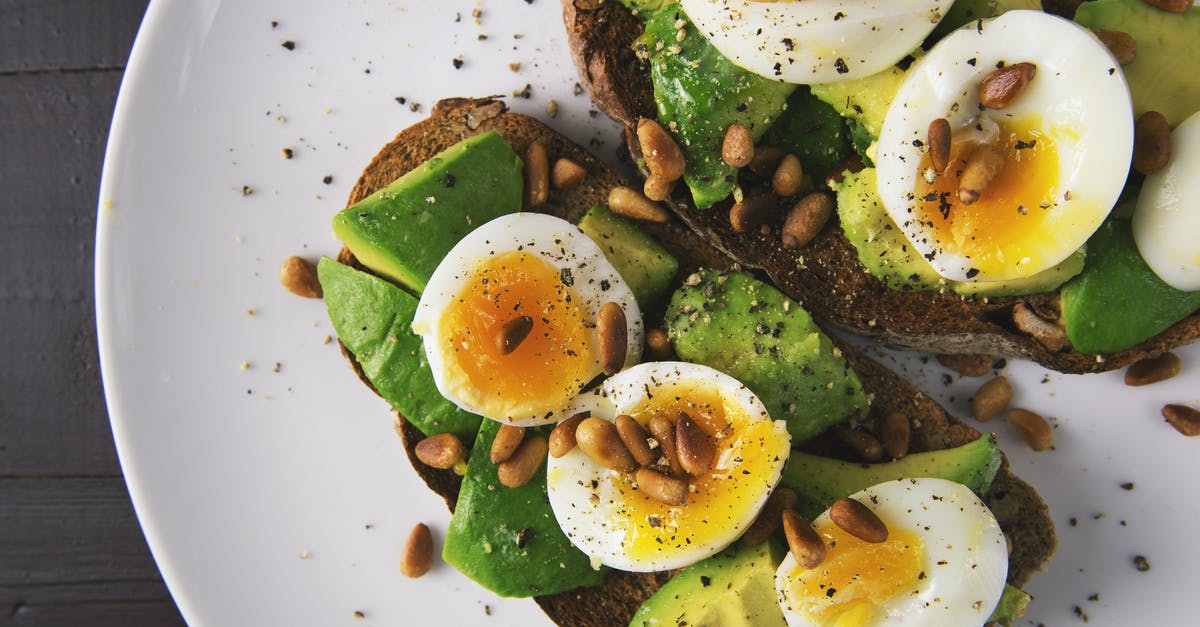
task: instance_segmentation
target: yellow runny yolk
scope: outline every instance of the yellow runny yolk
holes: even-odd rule
[[[897,526],[890,526],[888,540],[875,544],[858,539],[826,520],[816,526],[828,548],[826,561],[810,571],[799,567],[791,574],[788,601],[792,608],[808,615],[813,623],[838,627],[864,627],[872,624],[880,616],[879,608],[891,599],[914,592],[924,575],[921,571],[925,552],[923,542],[913,531]]]
[[[562,409],[599,370],[594,344],[592,327],[573,289],[564,282],[558,269],[529,252],[513,251],[487,258],[473,269],[463,288],[452,300],[441,316],[439,340],[447,356],[447,376],[466,398],[471,399],[485,414],[496,418],[545,413]],[[502,355],[495,338],[504,325],[519,316],[530,316],[533,321],[531,333],[510,353]]]
[[[929,173],[933,171],[928,152],[921,158],[914,191],[919,218],[939,248],[968,257],[970,266],[986,276],[1014,266],[1035,263],[1057,240],[1056,234],[1042,228],[1043,223],[1056,206],[1057,185],[1060,174],[1059,156],[1052,138],[1040,131],[1041,121],[1036,118],[1000,122],[997,147],[1003,156],[1004,165],[998,176],[986,187],[977,201],[969,205],[959,202],[957,191],[968,158],[978,144],[973,141],[957,141],[952,144],[948,165],[931,184]]]

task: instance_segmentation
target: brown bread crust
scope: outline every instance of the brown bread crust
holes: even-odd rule
[[[802,304],[813,315],[837,327],[901,348],[941,353],[981,354],[1031,360],[1063,373],[1080,373],[1113,370],[1200,338],[1200,310],[1143,343],[1126,350],[1100,356],[1081,353],[1069,348],[1055,352],[1015,327],[1011,312],[1018,303],[1025,303],[1035,311],[1058,315],[1058,293],[970,300],[951,293],[896,291],[886,287],[862,266],[855,249],[845,237],[834,215],[829,224],[810,244],[796,251],[783,248],[780,238],[782,218],[770,225],[769,232],[735,233],[728,222],[730,201],[701,211],[692,206],[685,186],[679,185],[669,203],[682,220],[743,266],[764,271],[778,287]],[[626,127],[626,142],[635,161],[641,158],[633,133],[639,117],[655,117],[652,89],[645,66],[624,56],[643,29],[642,22],[617,1],[562,0],[568,37],[580,77],[598,107]],[[1057,13],[1070,15],[1079,2],[1048,3]]]
[[[357,202],[461,139],[491,130],[499,132],[520,155],[533,140],[541,140],[552,159],[568,157],[589,171],[583,183],[567,192],[551,190],[549,200],[540,210],[574,221],[594,204],[604,204],[609,188],[627,182],[581,148],[534,119],[507,111],[502,101],[487,99],[454,99],[438,102],[429,118],[401,132],[368,165],[350,194],[348,205]],[[960,445],[979,437],[979,432],[949,416],[941,407],[896,375],[845,345],[840,348],[858,373],[868,394],[874,395],[869,424],[896,410],[919,422],[913,429],[912,452],[935,450]],[[1045,504],[1028,484],[1011,475],[1006,460],[987,499],[1014,543],[1008,581],[1019,586],[1048,562],[1056,547],[1053,525]],[[667,573],[638,574],[612,571],[601,587],[579,589],[535,599],[553,621],[563,625],[600,626],[627,624],[640,604],[670,577]],[[681,261],[681,277],[697,267],[730,267],[731,260],[681,224],[674,222],[663,225],[644,223],[639,225],[657,238]],[[451,471],[433,469],[419,462],[413,448],[424,435],[398,414],[396,426],[413,467],[430,488],[443,497],[452,511],[462,480]],[[836,446],[817,441],[809,449],[826,454],[839,454]],[[343,248],[337,260],[361,268],[350,252]],[[352,357],[343,347],[343,352],[365,384],[370,386]],[[662,312],[653,312],[648,324],[653,325]]]

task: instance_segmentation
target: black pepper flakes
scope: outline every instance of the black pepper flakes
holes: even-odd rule
[[[463,67],[464,63],[462,56],[461,55],[452,59],[452,64],[455,69],[460,69]]]
[[[331,184],[333,182],[333,178],[331,175],[327,175],[323,177],[322,182],[327,185]]]
[[[1133,558],[1133,563],[1137,571],[1142,572],[1148,572],[1151,568],[1147,558],[1142,555],[1138,555]]]
[[[844,59],[839,57],[835,62],[834,66],[838,74],[845,74],[849,72],[849,69]]]
[[[281,42],[281,46],[286,49],[290,51],[294,50],[297,44],[292,40],[286,40]]]

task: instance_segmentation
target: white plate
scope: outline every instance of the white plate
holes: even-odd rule
[[[357,625],[356,610],[371,624],[537,624],[546,620],[530,600],[499,600],[443,564],[421,580],[405,580],[396,568],[403,540],[416,521],[429,523],[438,541],[450,515],[416,478],[392,429],[388,407],[360,384],[339,355],[321,302],[292,297],[275,280],[279,261],[290,255],[334,254],[339,248],[329,225],[362,167],[396,132],[423,117],[437,97],[510,93],[531,84],[532,98],[509,98],[512,109],[546,119],[554,126],[615,162],[616,129],[578,94],[557,1],[322,2],[153,0],[138,37],[120,94],[104,171],[97,234],[96,285],[101,358],[114,436],[134,503],[156,560],[184,616],[192,625]],[[1082,378],[1048,373],[1024,363],[1008,366],[1021,405],[1054,417],[1058,450],[1037,454],[1027,451],[1003,422],[995,422],[1017,473],[1034,483],[1050,503],[1061,541],[1058,559],[1028,587],[1038,598],[1028,618],[1048,624],[1074,623],[1076,605],[1097,625],[1141,624],[1149,615],[1166,624],[1194,616],[1190,594],[1200,550],[1191,540],[1199,511],[1192,484],[1200,469],[1197,442],[1181,437],[1157,416],[1163,402],[1198,403],[1200,345],[1183,350],[1186,377],[1140,390],[1123,387],[1119,373]],[[943,387],[940,369],[907,354],[898,365],[961,416],[975,381],[962,379]],[[1153,569],[1136,572],[1132,557],[1142,554]],[[558,101],[557,119],[545,114],[550,100]],[[421,104],[416,113],[395,98]]]

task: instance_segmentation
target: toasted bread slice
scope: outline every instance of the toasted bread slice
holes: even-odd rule
[[[780,243],[779,224],[769,233],[734,233],[728,218],[731,201],[701,211],[695,208],[685,187],[680,185],[669,203],[684,222],[744,266],[765,271],[779,288],[802,304],[812,315],[837,327],[899,347],[939,353],[980,354],[1032,360],[1059,372],[1078,373],[1112,370],[1200,338],[1200,311],[1135,347],[1101,356],[1048,347],[1014,324],[1014,308],[1021,304],[1052,319],[1058,316],[1058,292],[1022,296],[967,299],[952,293],[895,291],[886,287],[865,269],[835,217],[817,238],[800,250],[785,249]],[[570,45],[581,79],[598,107],[624,126],[626,142],[636,162],[642,160],[635,134],[638,119],[657,115],[648,71],[633,53],[632,43],[643,31],[643,22],[617,1],[563,0],[564,14]],[[1073,13],[1078,1],[1060,1],[1046,4],[1062,15]]]
[[[357,202],[456,142],[479,133],[497,131],[520,154],[536,139],[544,144],[552,160],[565,157],[583,166],[589,174],[581,184],[568,190],[552,190],[547,203],[537,209],[576,222],[591,205],[605,203],[609,189],[627,182],[577,145],[532,118],[507,112],[503,102],[491,99],[455,99],[438,102],[427,119],[401,132],[370,162],[350,194],[349,205]],[[916,452],[962,445],[979,437],[979,432],[949,416],[942,408],[904,380],[845,345],[840,346],[872,398],[871,421],[898,410],[913,419],[914,427],[911,449]],[[1007,581],[1019,587],[1048,562],[1056,547],[1056,537],[1047,507],[1030,485],[1013,476],[1005,460],[986,499],[1013,543]],[[665,573],[634,574],[613,570],[601,587],[583,588],[535,599],[552,619],[562,625],[605,626],[628,623],[637,607],[670,577]],[[683,274],[699,267],[727,268],[734,262],[677,221],[665,225],[641,224],[679,259]],[[451,471],[432,469],[417,460],[413,447],[424,436],[401,416],[397,416],[397,428],[414,468],[430,488],[443,497],[453,510],[461,479]],[[349,250],[344,248],[337,259],[343,263],[359,266]],[[344,353],[369,387],[353,358],[343,347]],[[663,312],[649,312],[651,325]]]

